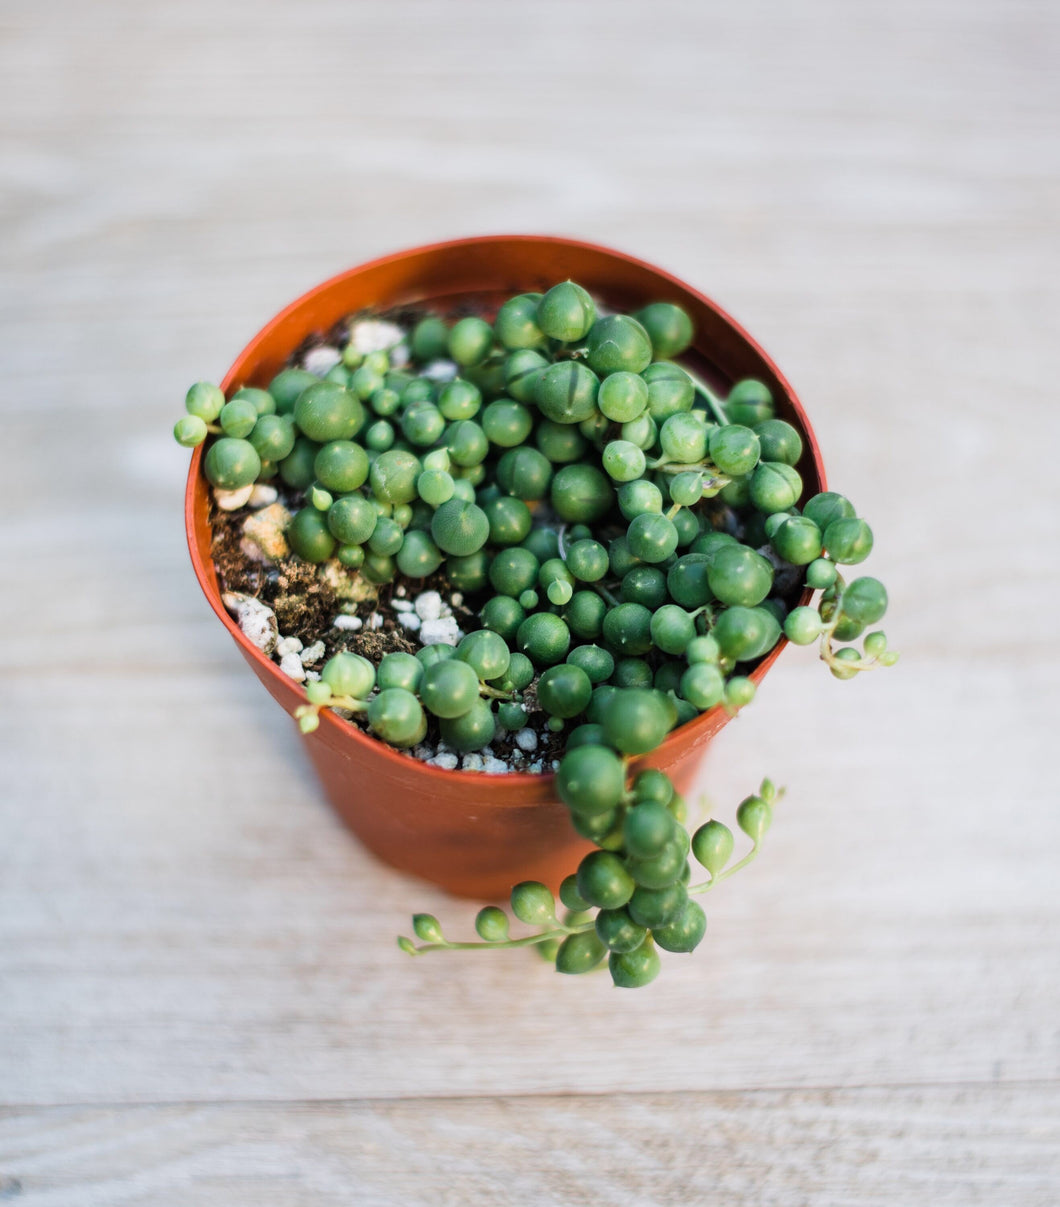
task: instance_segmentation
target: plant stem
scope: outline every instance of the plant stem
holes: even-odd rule
[[[497,941],[471,941],[430,943],[416,947],[407,954],[420,955],[431,951],[446,950],[509,949],[528,947],[556,938],[564,938],[573,934],[585,932],[594,928],[594,922],[590,921],[573,927],[559,926],[555,929],[520,938]]]
[[[757,843],[747,855],[735,864],[710,879],[698,885],[690,886],[687,890],[689,894],[702,894],[710,891],[719,883],[733,875],[749,864],[758,854],[760,847]]]
[[[878,658],[860,658],[856,661],[846,661],[837,658],[832,643],[832,636],[842,617],[842,602],[846,584],[841,575],[837,574],[836,580],[837,594],[834,603],[835,609],[832,620],[822,631],[820,641],[820,658],[830,668],[841,668],[846,671],[865,671],[885,668]]]
[[[511,692],[505,692],[499,689],[491,687],[480,679],[479,686],[479,690],[481,695],[497,699],[501,699],[507,701],[511,701],[515,699],[517,693],[513,691]]]
[[[685,369],[692,381],[694,386],[707,403],[709,409],[719,425],[727,425],[729,421],[724,409],[724,405],[718,397],[699,376]]]
[[[594,583],[590,585],[613,607],[619,606],[619,600],[615,598],[613,594],[606,587],[599,583]]]

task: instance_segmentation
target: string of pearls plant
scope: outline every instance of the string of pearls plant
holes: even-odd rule
[[[227,399],[216,385],[193,385],[174,436],[189,448],[210,439],[202,469],[215,488],[228,492],[273,479],[299,504],[286,533],[292,552],[308,563],[337,562],[375,584],[424,578],[441,569],[473,605],[481,627],[458,642],[384,655],[377,665],[349,651],[335,654],[307,689],[298,724],[309,734],[325,708],[347,718],[360,713],[379,740],[408,750],[434,729],[454,751],[472,752],[525,725],[529,700],[566,739],[555,783],[578,833],[596,844],[554,896],[545,885],[530,881],[512,888],[511,913],[532,931],[513,938],[506,911],[487,905],[476,917],[477,941],[449,942],[433,915],[416,914],[405,952],[534,946],[564,973],[584,973],[606,960],[616,986],[645,986],[660,972],[658,949],[689,953],[703,938],[707,918],[696,900],[756,857],[780,794],[767,779],[735,812],[752,849],[733,864],[734,833],[715,819],[688,833],[686,804],[663,771],[635,768],[675,728],[716,707],[734,713],[754,698],[750,669],[782,640],[813,644],[834,676],[843,680],[898,660],[877,625],[888,606],[883,583],[865,575],[846,582],[838,568],[862,563],[873,548],[872,530],[845,496],[828,491],[803,500],[799,431],[775,415],[771,391],[759,380],[739,380],[723,399],[675,360],[693,341],[691,318],[674,303],[656,302],[633,315],[601,313],[587,290],[568,280],[541,294],[519,294],[501,304],[494,321],[429,314],[414,324],[396,350],[361,352],[352,339],[322,378],[302,368],[284,368],[265,389],[244,386]],[[804,587],[820,592],[815,605],[791,606]],[[708,880],[693,884],[689,855],[707,870]]]

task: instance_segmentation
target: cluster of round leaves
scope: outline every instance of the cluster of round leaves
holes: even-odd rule
[[[888,603],[883,584],[867,576],[846,584],[838,567],[861,564],[873,548],[872,530],[844,496],[828,491],[803,500],[801,436],[776,413],[770,387],[754,378],[736,382],[724,401],[673,359],[692,342],[692,322],[681,307],[662,301],[630,314],[601,314],[588,291],[568,280],[541,294],[519,294],[502,304],[494,319],[424,317],[409,334],[407,367],[395,368],[384,351],[360,356],[351,343],[323,380],[299,368],[284,368],[265,388],[243,387],[229,398],[205,382],[191,387],[175,435],[192,446],[214,433],[203,460],[204,474],[221,491],[275,478],[301,503],[286,532],[293,553],[312,564],[334,558],[376,584],[445,572],[451,587],[471,597],[482,627],[459,644],[385,656],[378,668],[344,653],[329,661],[299,720],[308,733],[325,707],[366,713],[371,732],[398,748],[422,742],[432,715],[443,739],[456,751],[471,752],[527,722],[527,692],[567,741],[556,784],[580,834],[598,844],[567,896],[602,910],[604,925],[642,927],[664,948],[679,915],[651,915],[638,905],[650,893],[680,898],[687,872],[688,834],[673,818],[675,797],[657,773],[626,786],[627,761],[653,752],[675,727],[720,704],[732,713],[754,697],[753,667],[785,636],[798,645],[821,641],[822,657],[839,679],[895,661],[882,631],[865,634],[862,652],[848,645],[881,619]],[[604,941],[614,957],[633,957],[598,932],[569,935],[560,952]],[[798,583],[822,592],[817,607],[788,605]],[[650,850],[647,825],[653,817],[660,846]],[[692,910],[681,924],[691,936],[699,925]],[[574,972],[573,956],[558,965]]]
[[[509,729],[522,728],[527,714],[517,700],[534,676],[534,667],[524,655],[512,652],[499,634],[483,629],[464,636],[456,647],[441,642],[424,646],[414,655],[399,650],[385,654],[377,667],[365,658],[345,651],[335,654],[325,663],[319,680],[306,685],[308,703],[296,712],[303,733],[318,729],[320,709],[326,708],[364,714],[371,732],[389,744],[403,750],[421,743],[427,735],[428,714],[437,720],[441,738],[454,750],[466,753],[482,749],[495,738],[499,721],[492,705],[502,700],[499,722]],[[502,711],[514,707],[515,714]]]
[[[584,746],[568,754],[560,768],[561,793],[577,817],[608,812],[619,816],[616,840],[588,854],[560,886],[561,917],[551,890],[539,882],[523,882],[512,889],[510,904],[514,919],[536,929],[521,937],[511,937],[509,916],[498,906],[485,906],[474,923],[481,942],[449,942],[434,915],[415,914],[412,927],[421,945],[404,936],[398,942],[411,956],[434,950],[534,946],[564,974],[589,973],[606,960],[613,983],[620,988],[641,988],[655,979],[661,968],[659,949],[675,953],[693,952],[706,934],[707,918],[696,898],[742,868],[756,856],[771,822],[778,794],[770,781],[764,780],[758,794],[746,798],[737,809],[737,824],[753,840],[750,852],[730,866],[735,843],[732,831],[718,820],[709,820],[690,836],[684,826],[686,807],[666,774],[653,768],[639,772],[626,787],[626,765],[603,747]],[[690,855],[709,872],[709,880],[694,885]]]

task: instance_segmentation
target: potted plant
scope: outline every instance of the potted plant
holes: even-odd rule
[[[756,855],[779,794],[768,780],[736,810],[752,849],[733,864],[734,834],[714,818],[690,831],[682,793],[707,742],[751,697],[787,641],[820,642],[822,658],[839,679],[896,661],[881,631],[863,632],[883,617],[887,593],[874,577],[845,581],[839,566],[860,564],[872,548],[872,531],[845,497],[826,490],[819,448],[795,394],[757,344],[709,300],[658,269],[607,249],[551,237],[493,237],[451,242],[383,258],[324,282],[273,319],[241,353],[220,386],[193,385],[175,436],[194,449],[185,502],[192,563],[210,603],[269,692],[297,719],[327,795],[346,822],[383,859],[456,893],[490,902],[510,893],[512,914],[531,931],[512,937],[506,912],[487,904],[476,918],[477,941],[449,943],[435,918],[416,914],[408,953],[475,946],[534,946],[565,972],[584,972],[606,959],[616,985],[642,986],[659,972],[658,949],[692,951],[706,926],[698,899]],[[694,884],[693,860],[708,874]]]

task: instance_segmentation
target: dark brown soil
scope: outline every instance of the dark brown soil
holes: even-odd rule
[[[378,594],[357,603],[344,599],[329,583],[322,569],[292,556],[268,566],[248,559],[241,550],[242,524],[251,512],[246,507],[229,513],[215,507],[211,509],[212,553],[223,591],[232,591],[256,597],[275,612],[280,635],[299,638],[305,648],[323,640],[328,658],[341,650],[359,654],[377,666],[385,654],[399,650],[414,654],[421,647],[398,621],[393,599],[413,599],[429,590],[439,591],[466,633],[481,628],[473,608],[452,603],[453,590],[442,572],[419,581],[400,577],[378,588]],[[564,735],[548,731],[545,714],[536,709],[535,683],[522,694],[528,709],[527,725],[538,733],[538,750],[528,755],[517,747],[513,734],[497,737],[490,745],[496,757],[523,765],[543,759],[546,769],[563,754]],[[340,613],[361,618],[362,628],[355,631],[334,628],[333,620]],[[440,739],[435,719],[429,717],[428,744],[436,744]],[[382,627],[372,629],[367,622],[374,612],[382,618]],[[280,496],[292,511],[300,505],[300,498]],[[359,717],[349,722],[364,727]]]

